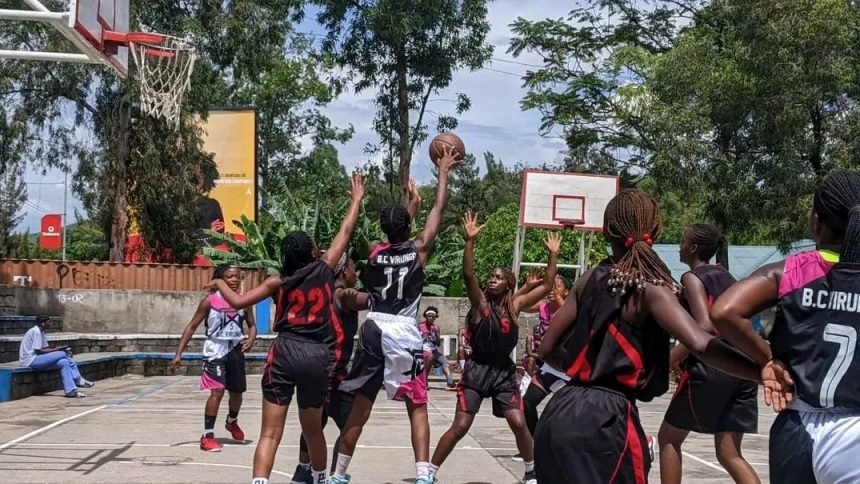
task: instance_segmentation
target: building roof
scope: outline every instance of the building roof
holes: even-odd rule
[[[729,269],[733,276],[739,280],[746,277],[761,266],[784,259],[787,255],[816,248],[813,240],[802,240],[792,244],[788,253],[784,253],[776,246],[753,246],[729,245]],[[674,278],[679,281],[682,275],[690,269],[679,260],[679,245],[671,244],[655,244],[653,248],[670,269]]]

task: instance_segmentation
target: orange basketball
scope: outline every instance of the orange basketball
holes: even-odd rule
[[[445,146],[452,146],[455,150],[453,154],[456,160],[462,160],[466,153],[464,144],[461,138],[451,132],[445,132],[436,136],[431,142],[429,148],[429,155],[434,164],[438,164],[438,160],[443,155]]]

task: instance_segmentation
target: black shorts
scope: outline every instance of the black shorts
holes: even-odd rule
[[[359,393],[373,401],[383,385],[385,365],[384,355],[382,351],[382,331],[374,321],[366,320],[359,330],[359,336],[351,368],[346,378],[340,385],[340,390],[352,394]]]
[[[461,411],[473,414],[477,414],[484,398],[492,398],[493,415],[501,419],[508,410],[523,410],[523,404],[516,378],[516,370],[513,365],[505,367],[496,366],[480,363],[470,359],[465,365],[457,392],[458,401],[457,408]]]
[[[779,413],[770,430],[769,447],[769,469],[771,483],[815,484],[816,482],[812,458],[813,454],[814,442],[806,429],[806,423],[802,421],[799,411],[786,410]]]
[[[706,365],[696,358],[688,358],[685,370],[682,374],[675,393],[664,417],[666,423],[681,429],[710,434],[723,432],[756,433],[758,418],[758,387],[756,383],[730,376]]]
[[[245,365],[245,358],[240,345],[237,345],[234,349],[227,353],[224,357],[207,361],[203,359],[202,371],[205,375],[200,386],[206,389],[216,389],[219,383],[221,387],[231,393],[242,393],[246,391],[247,387]],[[210,380],[214,380],[215,384]]]
[[[646,437],[639,421],[638,411],[633,401],[619,393],[599,388],[567,385],[555,393],[540,418],[534,435],[536,473],[538,482],[542,484],[599,483],[632,484],[646,482],[651,465]]]
[[[328,385],[328,369],[330,362],[330,345],[318,342],[280,334],[274,341],[270,348],[263,372],[262,383],[262,393],[266,401],[280,405],[289,405],[296,390],[299,408],[319,408],[325,404]]]

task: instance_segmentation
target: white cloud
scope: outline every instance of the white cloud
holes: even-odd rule
[[[531,165],[560,161],[565,146],[561,140],[542,138],[538,133],[540,114],[534,111],[522,112],[518,103],[525,93],[520,76],[530,67],[496,60],[488,68],[473,72],[456,72],[451,86],[439,94],[429,106],[430,111],[452,114],[453,104],[441,100],[453,100],[459,92],[468,95],[472,101],[472,108],[460,117],[460,125],[456,131],[461,135],[469,151],[477,155],[480,163],[482,152],[490,151],[507,164],[521,162]],[[526,64],[540,64],[540,59],[533,55],[524,55],[515,59],[506,53],[512,35],[509,26],[518,16],[532,20],[563,17],[574,7],[571,3],[554,0],[501,0],[489,2],[490,40],[495,46],[494,58]],[[371,125],[377,108],[373,104],[375,91],[369,90],[358,94],[347,92],[322,110],[338,126],[354,125],[355,135],[349,143],[338,147],[342,163],[349,169],[362,165],[371,158],[365,151],[365,145],[378,141]],[[36,186],[30,186],[30,200],[50,212],[60,213],[62,209],[62,188],[43,188],[40,194]],[[412,175],[421,182],[428,182],[431,177],[431,165],[424,146],[417,146]],[[41,212],[28,205],[25,221],[19,226],[19,230],[38,231]],[[44,176],[44,180],[62,179],[62,174],[54,169]],[[73,207],[80,209],[81,203],[70,196],[69,213],[72,220]],[[30,171],[28,180],[37,181],[42,178],[38,171]],[[432,113],[426,118],[432,132],[436,130]],[[302,27],[314,28],[307,22]]]

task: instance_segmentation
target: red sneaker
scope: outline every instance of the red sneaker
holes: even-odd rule
[[[237,422],[232,423],[226,423],[225,427],[227,431],[229,431],[233,439],[236,441],[245,442],[245,435],[241,428],[239,427]]]
[[[209,433],[201,437],[200,442],[200,449],[207,452],[220,452],[223,446],[215,439],[214,434]]]

